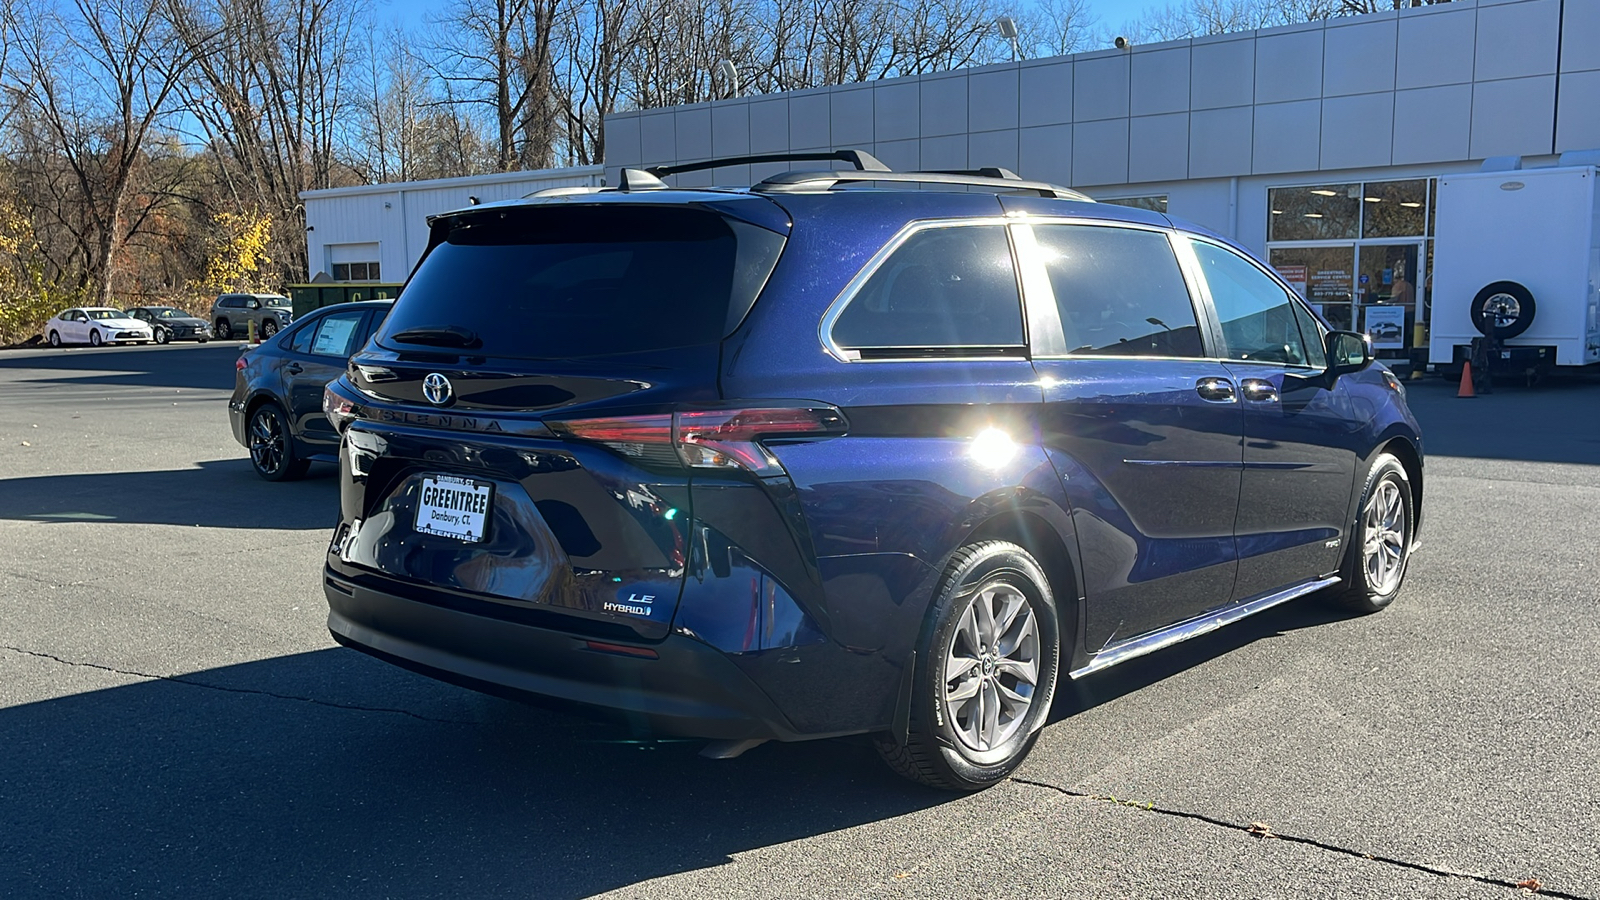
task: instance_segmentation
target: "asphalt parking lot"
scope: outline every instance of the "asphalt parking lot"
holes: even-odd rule
[[[1017,777],[975,797],[934,794],[895,778],[860,739],[761,747],[734,761],[701,760],[696,743],[642,741],[620,728],[489,698],[415,676],[335,646],[326,633],[318,569],[337,501],[330,467],[299,483],[272,485],[256,479],[225,421],[236,345],[0,352],[0,894],[9,897],[576,897],[855,896],[1090,897],[1507,897],[1535,878],[1546,896],[1600,898],[1600,413],[1600,383],[1582,380],[1464,400],[1438,379],[1411,385],[1428,448],[1425,542],[1397,605],[1380,615],[1349,619],[1309,597],[1190,644],[1101,673],[1063,692],[1052,723]]]

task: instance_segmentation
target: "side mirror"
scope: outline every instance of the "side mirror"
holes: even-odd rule
[[[1325,347],[1328,363],[1327,373],[1332,378],[1363,370],[1374,360],[1370,336],[1361,333],[1346,331],[1332,331],[1326,336]]]

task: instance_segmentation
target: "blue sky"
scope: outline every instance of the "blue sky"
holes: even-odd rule
[[[1140,15],[1147,10],[1164,6],[1172,0],[1087,0],[1087,5],[1101,28],[1113,28]],[[380,22],[394,22],[409,27],[420,25],[423,20],[425,12],[439,9],[441,5],[433,0],[376,0],[375,4]]]

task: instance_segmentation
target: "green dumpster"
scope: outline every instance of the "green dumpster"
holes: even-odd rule
[[[339,303],[381,299],[394,299],[399,295],[402,285],[390,283],[358,282],[321,282],[289,285],[288,289],[292,302],[293,317],[297,319],[313,310]]]

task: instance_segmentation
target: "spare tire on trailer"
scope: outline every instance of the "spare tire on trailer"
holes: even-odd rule
[[[1532,293],[1521,284],[1513,281],[1498,281],[1489,284],[1479,291],[1473,300],[1470,309],[1472,321],[1477,330],[1485,336],[1503,340],[1514,338],[1524,333],[1531,325],[1536,314],[1536,304]]]

